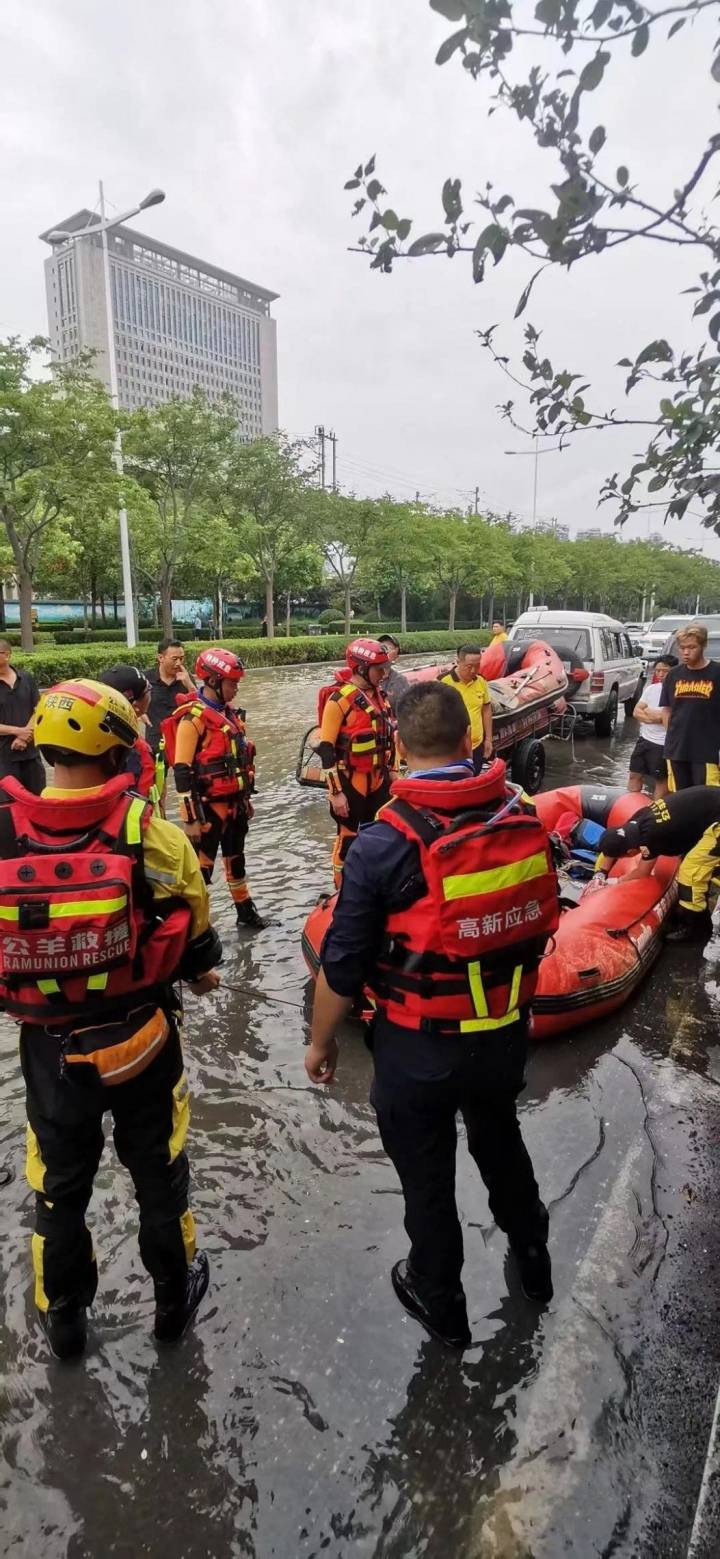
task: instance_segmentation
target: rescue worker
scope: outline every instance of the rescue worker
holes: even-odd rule
[[[245,847],[253,806],[255,746],[246,739],[245,712],[231,707],[244,673],[243,663],[232,651],[215,646],[200,653],[194,671],[201,685],[195,694],[182,697],[173,715],[162,724],[169,761],[173,764],[182,824],[197,853],[205,882],[210,883],[217,854],[221,851],[229,893],[235,906],[238,926],[258,931],[269,924],[260,915],[250,895],[246,879]]]
[[[407,764],[407,776],[393,781],[392,798],[374,824],[362,829],[349,851],[340,895],[322,950],[306,1069],[313,1083],[331,1083],[338,1063],[337,1028],[365,986],[377,1007],[370,1038],[374,1067],[372,1092],[381,1138],[401,1181],[411,1253],[392,1268],[392,1282],[399,1301],[433,1336],[458,1349],[471,1342],[462,1279],[463,1245],[455,1198],[456,1114],[464,1116],[470,1150],[488,1190],[492,1217],[509,1238],[526,1297],[543,1304],[552,1298],[547,1216],[517,1120],[516,1100],[523,1087],[530,1003],[547,938],[558,925],[557,881],[544,828],[505,779],[505,765],[499,758],[479,776],[474,772],[466,706],[455,690],[435,681],[413,685],[400,704],[398,719],[399,749]]]
[[[654,802],[621,827],[606,830],[599,843],[600,856],[598,864],[601,869],[605,859],[615,859],[638,852],[647,865],[639,866],[632,875],[640,876],[650,874],[652,860],[660,855],[683,857],[677,877],[679,892],[675,927],[665,939],[671,942],[707,941],[712,933],[712,923],[708,900],[713,880],[720,877],[720,786],[694,786],[672,793]]]
[[[397,670],[395,663],[400,655],[400,643],[393,635],[386,633],[379,636],[378,642],[386,648],[390,662],[383,685],[383,691],[390,704],[393,715],[396,716],[398,702],[408,689],[410,685],[407,677],[401,672]]]
[[[147,676],[137,668],[122,663],[112,667],[99,679],[104,685],[113,688],[124,696],[132,706],[140,733],[126,757],[126,769],[132,776],[133,787],[149,799],[158,815],[162,815],[160,801],[165,781],[165,765],[157,760],[147,738],[148,723],[147,716],[151,693],[151,685]]]
[[[377,640],[359,637],[349,645],[346,656],[347,678],[341,677],[327,698],[322,713],[317,751],[326,775],[331,813],[337,830],[332,859],[335,887],[339,886],[347,852],[361,825],[371,821],[389,798],[392,773],[396,764],[395,727],[390,705],[383,691],[383,685],[390,662],[387,648]]]
[[[145,799],[135,794],[123,763],[139,732],[130,703],[100,682],[78,679],[60,684],[41,696],[36,711],[34,742],[54,771],[52,783],[36,798],[11,777],[2,779],[0,803],[0,1004],[20,1025],[20,1054],[27,1096],[27,1178],[36,1195],[35,1232],[32,1239],[36,1305],[53,1354],[62,1360],[81,1355],[86,1344],[87,1312],[97,1290],[97,1264],[85,1217],[103,1148],[103,1116],[110,1109],[117,1154],[132,1176],[140,1213],[140,1254],[155,1286],[155,1338],[172,1342],[182,1335],[206,1291],[209,1278],[208,1258],[196,1250],[194,1219],[188,1205],[189,1167],[184,1149],[190,1110],[172,982],[182,978],[197,995],[216,988],[222,948],[209,922],[208,895],[191,848],[178,828],[154,816]]]
[[[465,703],[469,718],[473,758],[478,772],[484,763],[490,761],[493,755],[493,740],[492,707],[488,685],[479,670],[482,652],[479,646],[468,644],[458,649],[455,666],[440,675],[441,681],[455,687]]]

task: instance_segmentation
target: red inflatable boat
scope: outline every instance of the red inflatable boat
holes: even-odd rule
[[[662,857],[654,862],[651,876],[625,882],[638,860],[620,860],[613,865],[607,885],[573,903],[583,884],[570,875],[575,868],[559,872],[561,898],[564,908],[558,930],[551,940],[540,967],[538,985],[533,1004],[532,1032],[535,1039],[550,1038],[607,1015],[628,1001],[662,950],[662,928],[676,900],[677,859]],[[539,815],[550,832],[574,816],[607,826],[620,826],[649,802],[647,797],[613,787],[607,788],[584,785],[545,792],[533,799]],[[318,973],[320,945],[332,915],[335,895],[322,897],[307,918],[302,939],[303,954],[313,978]]]

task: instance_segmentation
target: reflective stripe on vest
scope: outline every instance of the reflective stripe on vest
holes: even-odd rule
[[[460,1033],[483,1032],[508,1026],[518,1021],[518,998],[523,972],[523,965],[518,965],[514,968],[506,1013],[497,1017],[490,1017],[483,983],[480,961],[474,961],[468,967],[468,977],[476,1018],[459,1021]]]
[[[49,904],[47,912],[50,920],[54,919],[93,915],[100,913],[107,914],[121,910],[127,906],[128,900],[127,893],[114,898],[104,899],[71,901],[59,904]],[[19,922],[20,910],[18,906],[0,906],[0,920]],[[143,807],[148,804],[143,801]]]
[[[479,897],[547,875],[547,860],[544,853],[538,853],[522,861],[510,864],[505,867],[488,869],[480,872],[446,877],[443,882],[444,899],[449,902],[467,897]]]

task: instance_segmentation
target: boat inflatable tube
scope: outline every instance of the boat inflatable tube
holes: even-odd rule
[[[603,1017],[618,1009],[631,997],[661,952],[663,928],[677,898],[676,875],[680,860],[663,856],[654,861],[651,876],[625,882],[638,860],[632,857],[614,862],[606,884],[563,911],[558,929],[547,945],[532,1006],[532,1037],[537,1040],[549,1039]],[[550,833],[561,824],[564,832],[574,816],[578,824],[585,820],[603,826],[621,826],[650,802],[648,797],[616,788],[587,785],[550,790],[533,798],[538,814]],[[309,914],[302,935],[302,952],[313,979],[317,976],[323,938],[332,918],[336,895],[324,895]],[[583,878],[584,849],[581,832],[577,860],[581,889],[590,879],[593,866],[586,864]],[[559,873],[563,901],[563,868]],[[576,869],[571,859],[569,871]]]

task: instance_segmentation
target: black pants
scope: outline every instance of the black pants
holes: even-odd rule
[[[340,887],[344,863],[349,849],[361,826],[374,821],[378,811],[389,800],[392,777],[388,771],[376,789],[370,789],[367,783],[368,776],[358,775],[356,783],[347,775],[341,775],[341,788],[348,801],[349,810],[348,817],[340,818],[330,809],[336,828],[336,838],[332,855],[333,869],[336,889]]]
[[[215,861],[219,850],[222,855],[226,879],[231,897],[235,903],[242,903],[250,896],[246,881],[245,847],[249,825],[245,808],[234,801],[228,802],[220,801],[213,803],[206,801],[204,807],[206,821],[198,849],[200,865],[205,882],[209,884],[212,878]]]
[[[47,783],[47,777],[44,765],[37,751],[31,758],[20,761],[13,761],[12,756],[4,761],[0,778],[0,787],[2,783],[2,777],[12,776],[18,780],[26,789],[34,794],[39,795]]]
[[[527,1043],[526,1027],[519,1025],[474,1039],[429,1037],[390,1025],[380,1018],[374,1025],[372,1040],[375,1074],[371,1095],[383,1144],[400,1177],[405,1203],[405,1226],[411,1243],[410,1264],[421,1293],[429,1304],[442,1303],[460,1289],[464,1246],[455,1198],[456,1116],[459,1111],[466,1125],[468,1145],[489,1194],[490,1210],[495,1221],[516,1245],[542,1242],[547,1238],[548,1220],[517,1118],[516,1099],[523,1088]]]
[[[38,1026],[22,1025],[20,1040],[21,1063],[25,1080],[28,1119],[27,1178],[36,1195],[35,1233],[32,1241],[36,1304],[41,1311],[60,1303],[90,1305],[97,1289],[97,1267],[85,1216],[104,1145],[103,1112],[112,1110],[114,1142],[119,1159],[131,1174],[140,1211],[140,1257],[166,1303],[184,1294],[188,1264],[194,1254],[194,1220],[188,1207],[189,1165],[183,1149],[189,1117],[189,1100],[179,1037],[175,1028],[158,1056],[142,1074],[123,1084],[106,1088],[94,1077],[75,1078],[60,1074],[61,1044]]]
[[[667,759],[667,767],[669,788],[672,793],[696,786],[715,785],[720,785],[720,768],[717,763],[691,762]]]

